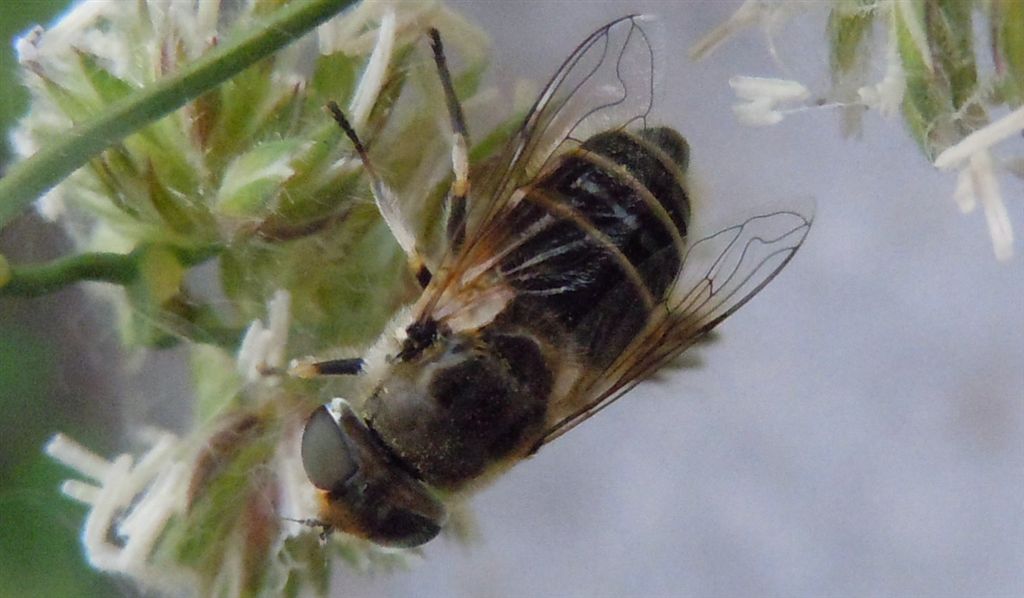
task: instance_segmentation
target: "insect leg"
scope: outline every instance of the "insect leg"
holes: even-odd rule
[[[447,198],[448,205],[447,234],[452,251],[457,250],[464,241],[466,225],[466,208],[465,204],[469,189],[468,131],[465,122],[463,111],[455,92],[440,35],[437,29],[431,28],[428,32],[434,59],[444,93],[453,131],[452,156],[452,164],[454,179]]]
[[[293,376],[300,378],[310,378],[322,376],[343,375],[357,375],[363,373],[364,362],[363,358],[345,358],[332,360],[316,361],[307,358],[294,360],[289,368],[289,373]]]
[[[423,288],[428,284],[432,275],[416,246],[415,236],[402,215],[396,194],[381,179],[369,158],[366,148],[336,102],[330,100],[325,107],[352,143],[370,179],[372,193],[379,211],[395,238],[406,254],[413,274]]]

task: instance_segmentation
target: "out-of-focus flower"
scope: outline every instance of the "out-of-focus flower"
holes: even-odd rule
[[[704,36],[690,50],[690,57],[698,60],[706,57],[729,38],[747,28],[760,28],[764,33],[774,57],[774,49],[773,36],[794,14],[810,7],[809,3],[784,0],[745,0],[741,6],[723,23]]]
[[[815,6],[829,9],[828,33],[833,90],[819,102],[793,105],[808,98],[795,92],[803,87],[796,82],[750,77],[735,77],[730,82],[743,102],[734,108],[741,121],[756,126],[778,123],[786,113],[817,105],[843,108],[843,131],[847,134],[859,133],[861,115],[865,109],[873,109],[890,118],[900,109],[907,128],[929,161],[942,169],[963,165],[955,196],[962,207],[969,208],[977,198],[983,205],[997,259],[1007,259],[1012,255],[1013,235],[998,184],[999,173],[1012,173],[1021,156],[1005,155],[1010,143],[994,144],[1024,130],[1019,113],[1024,98],[1024,3],[1014,0],[939,2],[924,0],[835,0],[819,4],[792,1],[746,0],[731,18],[696,44],[691,53],[699,58],[742,29],[760,25],[769,35],[769,50],[779,60],[770,36],[799,10]],[[875,83],[867,80],[873,59],[884,61],[883,78]],[[872,43],[881,29],[885,33],[884,44]],[[1007,109],[1016,111],[1001,119],[992,116]],[[979,30],[987,32],[987,39],[977,39]],[[984,28],[976,25],[978,17],[986,22]]]
[[[994,252],[999,259],[1010,259],[1013,251],[1013,232],[1001,194],[990,150],[995,145],[1024,131],[1024,108],[1019,108],[1008,115],[970,134],[956,144],[943,151],[935,160],[935,166],[941,169],[961,168],[955,197],[964,213],[972,212],[979,200],[983,207],[993,243]]]
[[[804,103],[810,96],[809,89],[796,81],[755,77],[743,77],[737,76],[730,79],[729,83],[742,103],[734,105],[733,109],[739,119],[746,124],[753,126],[763,126],[776,124],[782,120],[786,111],[806,107]]]
[[[63,494],[90,506],[81,536],[87,557],[95,568],[131,576],[156,589],[170,590],[195,583],[187,569],[170,566],[159,566],[149,562],[149,556],[165,526],[171,518],[184,513],[190,468],[184,461],[174,457],[181,441],[170,433],[154,434],[152,445],[136,463],[133,455],[123,454],[111,461],[99,457],[62,434],[56,435],[45,448],[49,455],[89,479],[91,483],[71,479],[62,485]]]

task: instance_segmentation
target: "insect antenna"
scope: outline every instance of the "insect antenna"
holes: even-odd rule
[[[404,219],[399,206],[397,196],[391,188],[387,186],[379,175],[370,159],[365,146],[337,103],[330,100],[325,107],[352,143],[366,173],[370,179],[372,193],[379,211],[396,240],[407,256],[412,272],[421,286],[425,287],[429,282],[432,275],[416,246],[415,236]]]

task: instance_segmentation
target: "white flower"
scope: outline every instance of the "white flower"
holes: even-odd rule
[[[973,132],[957,143],[949,147],[937,156],[934,163],[935,167],[946,170],[959,167],[976,152],[986,150],[998,143],[1024,131],[1024,107],[1017,109],[1001,118]]]
[[[1009,217],[1001,196],[998,180],[994,170],[991,156],[987,150],[981,149],[971,154],[966,164],[959,174],[954,197],[963,212],[970,213],[980,201],[984,211],[995,255],[999,261],[1009,260],[1013,253],[1013,232]]]
[[[733,106],[734,112],[741,121],[752,126],[764,126],[776,124],[781,121],[785,113],[807,107],[805,102],[810,96],[809,90],[803,85],[795,81],[782,79],[742,76],[734,76],[728,81],[738,98],[746,101]]]
[[[984,210],[995,255],[1000,260],[1007,260],[1013,255],[1013,230],[1003,201],[990,150],[994,145],[1021,133],[1024,128],[1024,107],[1018,109],[972,133],[937,156],[934,163],[936,167],[945,170],[960,168],[956,190],[954,196],[963,212],[968,213],[980,202]]]
[[[247,382],[257,382],[265,380],[268,375],[278,373],[284,364],[290,318],[290,294],[283,290],[277,290],[268,304],[268,322],[265,326],[261,320],[255,320],[248,329],[241,343],[237,358],[237,370]]]
[[[354,94],[349,109],[350,122],[355,130],[360,131],[364,126],[383,86],[389,63],[394,49],[395,41],[396,18],[394,11],[387,11],[381,19],[377,35],[377,40],[365,69]]]
[[[82,540],[88,560],[96,569],[128,575],[150,587],[167,590],[184,586],[191,576],[187,571],[153,566],[149,559],[155,543],[170,518],[184,512],[191,468],[177,458],[180,451],[180,440],[169,432],[154,433],[149,450],[136,463],[131,455],[123,454],[108,462],[62,434],[55,435],[45,448],[47,454],[71,468],[90,482],[73,479],[65,481],[61,488],[65,495],[90,506],[82,534]]]

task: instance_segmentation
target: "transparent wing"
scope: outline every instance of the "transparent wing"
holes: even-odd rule
[[[596,133],[623,128],[644,129],[654,104],[655,54],[651,39],[655,22],[648,16],[630,15],[608,23],[588,36],[567,58],[549,81],[500,155],[474,171],[474,179],[467,207],[466,241],[457,253],[444,255],[439,281],[426,290],[426,301],[421,301],[423,313],[439,314],[476,301],[468,290],[474,287],[473,277],[483,273],[522,239],[508,218],[517,190],[523,190],[550,168],[556,167],[558,158]]]
[[[503,153],[487,167],[488,174],[479,184],[471,200],[480,205],[471,207],[472,213],[468,231],[469,237],[479,236],[486,223],[493,220],[510,199],[515,190],[530,184],[554,159],[598,132],[627,127],[645,127],[654,103],[655,75],[655,56],[650,35],[655,22],[648,16],[630,15],[609,23],[589,35],[563,63],[542,91]]]
[[[794,256],[810,229],[812,219],[790,210],[756,216],[692,243],[686,253],[678,278],[646,329],[607,369],[579,380],[571,394],[574,400],[555,407],[548,430],[533,450],[556,438],[602,409],[698,341],[768,284]]]

